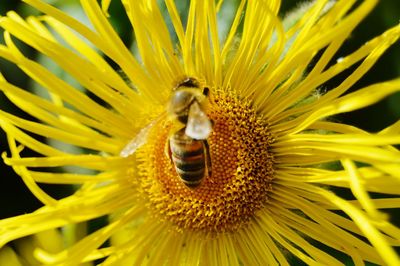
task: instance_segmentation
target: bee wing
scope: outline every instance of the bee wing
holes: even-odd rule
[[[146,143],[148,135],[150,131],[156,124],[160,119],[160,118],[154,120],[149,124],[145,127],[141,129],[138,133],[132,140],[128,142],[126,146],[121,150],[120,155],[122,157],[127,157],[131,155],[139,148]]]
[[[206,139],[210,134],[212,129],[212,125],[210,120],[206,114],[201,108],[198,102],[195,101],[190,107],[188,117],[187,126],[186,124],[185,134],[190,137],[194,139]]]

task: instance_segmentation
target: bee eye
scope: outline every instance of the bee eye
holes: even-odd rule
[[[203,91],[203,95],[206,96],[210,95],[209,94],[209,88],[208,87],[204,87]]]

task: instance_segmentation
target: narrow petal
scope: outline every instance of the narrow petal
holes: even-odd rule
[[[379,231],[375,227],[371,222],[369,218],[362,212],[353,206],[345,200],[338,197],[332,193],[324,190],[321,194],[333,203],[340,207],[346,214],[350,216],[359,227],[381,256],[382,260],[388,265],[397,265],[400,263],[400,259],[394,250],[387,242]]]
[[[53,198],[37,185],[33,178],[24,166],[14,166],[13,168],[16,173],[20,175],[22,179],[25,184],[36,198],[40,200],[44,205],[52,206],[56,206],[57,200]],[[15,158],[20,159],[19,150],[16,144],[15,139],[8,135],[8,141],[11,153],[11,155]]]
[[[92,23],[98,27],[99,33],[96,33],[81,23],[54,7],[39,0],[23,0],[27,3],[44,13],[56,19],[74,30],[83,36],[120,66],[124,73],[128,75],[129,79],[137,89],[142,90],[151,99],[153,99],[151,94],[147,93],[146,88],[152,88],[158,85],[150,80],[143,69],[121,41],[119,37],[109,32],[111,27],[105,20],[104,15],[100,9],[92,2],[82,2],[87,8],[88,16],[93,20]],[[111,42],[103,41],[105,40],[111,40]],[[116,36],[115,40],[111,39]],[[110,36],[106,34],[112,34]],[[100,74],[99,77],[103,77]]]
[[[285,131],[285,134],[294,134],[303,130],[316,121],[325,117],[362,108],[372,104],[395,92],[400,91],[400,80],[397,79],[392,81],[371,85],[352,93],[350,93],[333,101],[329,104],[325,104],[311,113],[308,113],[292,120],[272,127],[275,131]]]
[[[136,217],[141,215],[143,208],[135,206],[125,212],[123,216],[119,219],[102,228],[88,236],[83,239],[69,249],[64,250],[53,257],[53,261],[50,263],[66,263],[79,264],[87,256],[99,247],[114,233],[119,230],[123,227],[129,222]]]
[[[268,111],[273,116],[277,116],[271,119],[276,123],[296,114],[301,114],[319,106],[322,106],[327,104],[345,92],[362,76],[366,73],[379,58],[400,36],[400,26],[396,26],[383,34],[371,40],[351,54],[344,57],[337,61],[337,63],[318,75],[308,75],[301,83],[297,85],[297,89],[290,92],[290,95],[283,95],[284,102],[282,103],[277,99],[274,100],[279,102],[280,110],[285,112],[279,112],[278,107],[274,107],[276,112]],[[295,104],[294,98],[298,101],[309,94],[324,83],[356,63],[362,59],[365,58],[361,64],[357,68],[341,85],[333,89],[321,97],[316,101],[298,107],[290,108],[290,104]],[[285,107],[290,109],[284,111]]]
[[[348,145],[340,144],[330,144],[332,143],[317,144],[310,142],[303,142],[293,146],[288,147],[274,148],[274,152],[278,154],[276,158],[278,162],[283,162],[288,160],[284,156],[294,155],[308,157],[309,161],[315,159],[315,163],[321,162],[319,156],[322,156],[330,161],[334,161],[343,158],[349,158],[356,161],[373,164],[376,163],[400,163],[399,152],[386,150],[381,148],[357,145],[352,145],[350,150]]]
[[[49,157],[35,157],[11,158],[7,158],[5,153],[2,154],[3,159],[6,164],[11,165],[31,167],[47,167],[72,166],[77,166],[89,169],[98,170],[125,169],[133,164],[126,159],[119,156],[113,157],[107,157],[96,155],[68,155],[60,152],[56,154],[45,154]],[[37,150],[43,152],[44,148],[49,148],[43,144],[44,145]],[[54,149],[53,149],[53,151],[59,151]]]
[[[310,134],[295,134],[297,135],[283,136],[277,139],[277,143],[272,145],[275,147],[280,147],[288,145],[297,145],[297,143],[308,142],[308,141],[313,142],[327,143],[350,144],[373,146],[391,145],[400,143],[400,135],[396,135],[394,134],[390,135],[366,134],[338,134],[332,135]]]
[[[374,219],[378,220],[379,219],[384,219],[384,214],[377,211],[377,209],[366,191],[361,178],[354,163],[350,160],[346,159],[347,160],[342,160],[342,164],[345,169],[348,173],[350,183],[350,187],[353,193],[353,194],[363,207],[368,214]]]
[[[132,24],[134,31],[141,58],[147,70],[150,74],[152,79],[157,80],[164,80],[157,86],[161,88],[152,88],[156,94],[158,89],[162,92],[166,91],[175,84],[177,76],[183,76],[184,74],[172,43],[165,21],[156,1],[128,1],[122,1]],[[171,87],[162,88],[166,85]],[[164,97],[169,96],[164,94]],[[142,24],[144,20],[146,23]]]
[[[93,175],[89,175],[74,173],[57,173],[34,171],[29,171],[30,176],[35,180],[35,182],[41,183],[56,184],[81,184],[87,182],[104,182],[117,179],[124,178],[126,173],[125,171],[121,171],[117,170],[118,171],[108,171],[102,172],[98,174]]]
[[[70,121],[74,121],[74,127],[79,126],[79,130],[87,132],[89,128],[93,128],[99,131],[112,136],[129,138],[132,135],[114,126],[107,126],[104,122],[102,123],[93,118],[81,114],[77,112],[46,100],[36,95],[30,93],[7,82],[3,79],[0,79],[0,88],[6,95],[10,99],[20,108],[34,117],[51,125],[57,125],[61,123],[55,116],[61,116],[66,118]]]
[[[11,115],[4,112],[0,111],[0,125],[5,122],[11,124],[29,132],[43,136],[47,138],[55,139],[61,141],[75,145],[75,146],[87,148],[100,151],[109,152],[113,154],[118,154],[121,145],[118,141],[116,144],[113,139],[106,138],[100,135],[96,136],[96,138],[91,138],[87,136],[77,135],[73,132],[67,132],[71,130],[59,129],[23,119],[16,116]]]

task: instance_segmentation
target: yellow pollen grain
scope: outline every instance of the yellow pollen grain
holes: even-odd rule
[[[211,176],[206,177],[198,188],[193,189],[186,186],[176,173],[174,165],[166,154],[166,144],[170,135],[171,126],[169,122],[159,123],[150,135],[148,143],[137,152],[137,157],[140,162],[139,169],[139,177],[136,181],[140,192],[148,201],[149,209],[161,219],[168,220],[179,229],[187,229],[197,231],[217,232],[232,231],[247,223],[257,210],[261,208],[267,201],[272,182],[274,161],[270,148],[273,138],[265,122],[259,118],[249,104],[232,96],[228,96],[221,92],[215,94],[208,110],[208,115],[213,121],[213,131],[207,140],[210,147],[211,165]]]

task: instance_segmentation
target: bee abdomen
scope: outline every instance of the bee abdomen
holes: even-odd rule
[[[201,155],[200,156],[190,157],[185,157],[185,159],[183,159],[179,157],[173,156],[173,160],[177,168],[183,171],[195,171],[201,169],[205,167],[204,161],[204,157]]]
[[[203,140],[198,140],[188,137],[185,133],[185,127],[171,136],[169,141],[170,155],[174,165],[177,174],[183,183],[189,187],[193,188],[198,186],[201,182],[205,176],[206,172],[206,158],[204,142]]]
[[[199,150],[191,152],[191,156],[186,156],[189,154],[185,154],[185,156],[180,156],[176,154],[172,153],[172,157],[175,167],[177,173],[184,183],[189,186],[193,187],[199,185],[204,176],[205,172],[205,161],[203,149],[199,149]]]
[[[194,187],[198,186],[201,182],[205,175],[205,162],[204,147],[201,141],[191,139],[181,138],[177,137],[171,140],[171,146],[170,144],[172,158],[176,171],[181,180],[189,187]]]
[[[198,147],[188,147],[176,145],[178,146],[176,147],[171,146],[171,151],[176,157],[183,158],[194,158],[203,156],[204,150],[203,152],[203,148],[201,145]]]
[[[177,167],[176,166],[176,171],[179,176],[184,183],[188,186],[191,187],[195,187],[199,185],[204,177],[205,171],[204,167],[200,169],[197,170],[187,171],[182,170]]]

